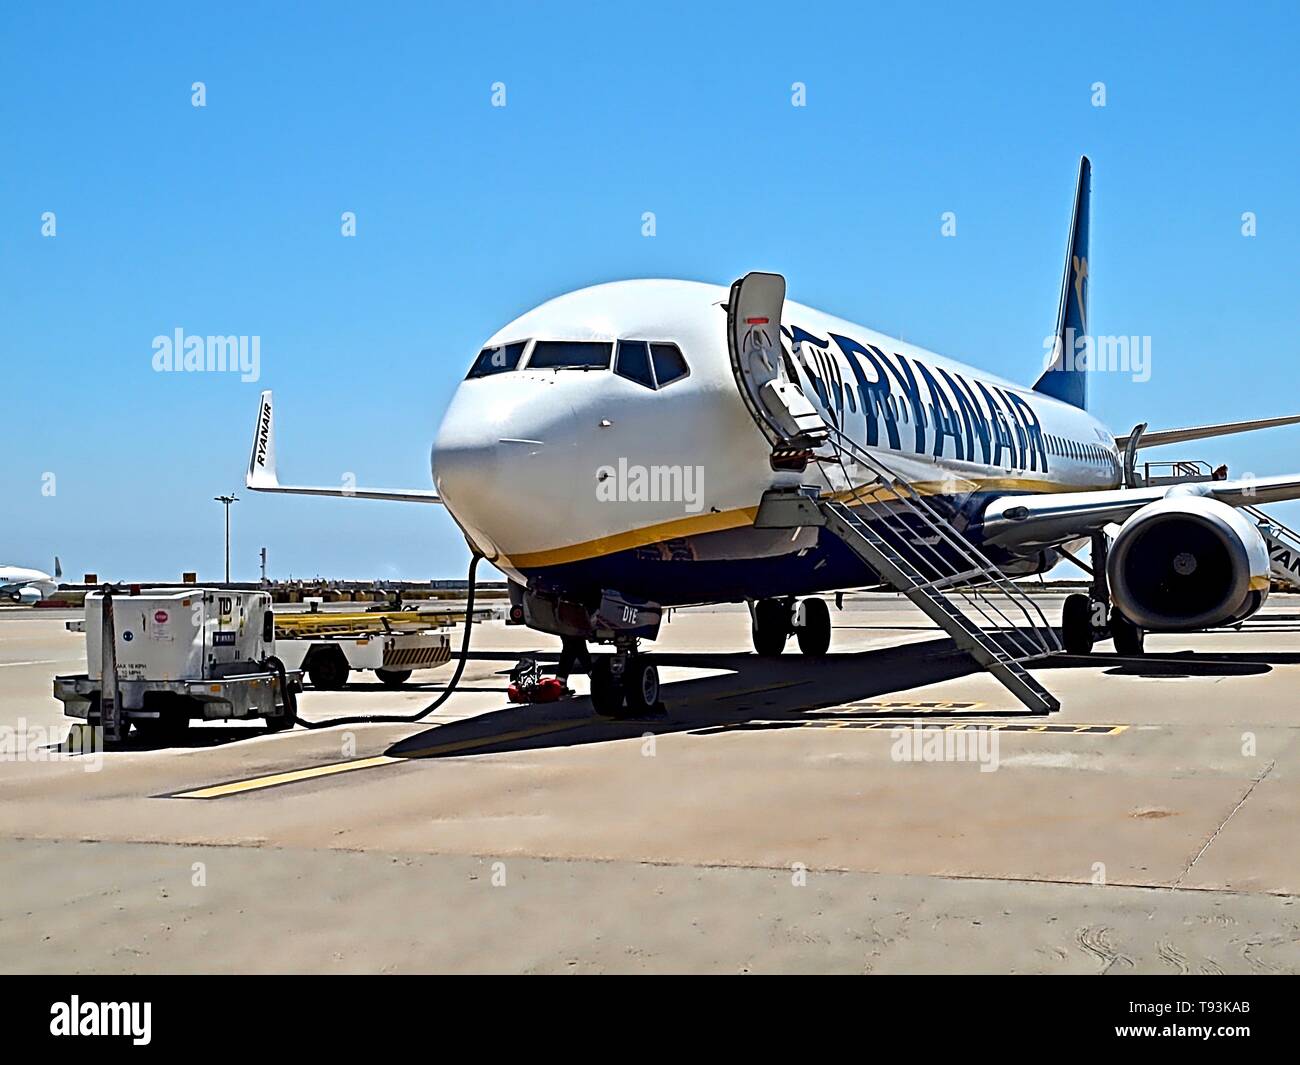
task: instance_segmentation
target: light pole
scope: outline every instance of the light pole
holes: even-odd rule
[[[223,504],[225,509],[225,583],[230,584],[230,505],[238,501],[238,496],[231,494],[218,496],[213,499]]]

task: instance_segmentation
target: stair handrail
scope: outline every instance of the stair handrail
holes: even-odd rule
[[[1038,604],[1008,578],[976,545],[948,523],[947,519],[932,507],[916,489],[841,430],[828,423],[828,437],[849,488],[849,496],[871,485],[854,486],[843,461],[844,451],[872,470],[878,482],[915,513],[960,556],[970,559],[986,574],[989,583],[997,587],[1023,614],[1034,637],[1031,653],[1036,645],[1039,655],[1048,655],[1061,650],[1059,638]],[[988,619],[988,613],[981,604],[985,604],[1001,618],[1015,639],[1020,630],[992,601],[973,587],[968,591],[959,587],[953,590]],[[919,557],[922,546],[930,549],[939,563],[957,575],[960,571],[930,544],[915,544],[891,526],[885,526]],[[814,455],[819,463],[827,460]],[[1050,634],[1050,640],[1044,638],[1044,633]]]
[[[1269,526],[1288,536],[1300,547],[1300,534],[1272,515],[1256,505],[1250,504],[1240,507],[1261,522],[1266,522]]]

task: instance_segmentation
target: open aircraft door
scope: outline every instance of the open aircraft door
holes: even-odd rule
[[[781,275],[751,271],[732,285],[728,305],[728,344],[732,367],[741,395],[759,427],[772,444],[774,452],[795,452],[813,450],[827,440],[828,429],[821,416],[789,375],[782,351],[781,317],[787,284]]]

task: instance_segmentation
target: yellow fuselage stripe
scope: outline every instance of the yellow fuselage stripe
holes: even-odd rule
[[[585,560],[681,537],[752,526],[758,507],[747,507],[724,512],[694,515],[590,540],[559,548],[530,552],[519,552],[501,556],[500,561],[516,569],[540,568]],[[977,480],[958,478],[958,482],[968,491],[1004,490],[1008,491],[1067,492],[1086,490],[1080,487],[1019,478],[992,478]],[[832,498],[853,503],[887,501],[895,496],[891,490],[872,485],[835,493]],[[951,492],[952,481],[915,482],[911,487],[919,495],[930,496]]]

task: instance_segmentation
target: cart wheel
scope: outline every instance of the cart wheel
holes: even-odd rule
[[[137,719],[132,722],[143,740],[152,745],[173,746],[183,741],[188,733],[190,718],[182,714],[164,714],[158,719]]]
[[[389,670],[380,668],[375,670],[375,675],[383,685],[389,688],[399,688],[409,680],[412,674],[412,670]]]
[[[101,728],[103,723],[101,712],[100,697],[97,693],[91,698],[85,722],[86,726],[92,729]],[[132,725],[131,721],[127,719],[121,719],[121,742],[125,742],[130,732]],[[109,742],[105,736],[105,745]]]
[[[337,648],[332,648],[329,653],[316,653],[311,656],[307,668],[307,675],[313,687],[319,690],[341,690],[347,683],[350,670],[342,651]]]

